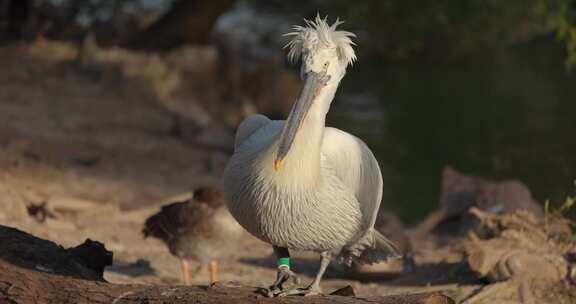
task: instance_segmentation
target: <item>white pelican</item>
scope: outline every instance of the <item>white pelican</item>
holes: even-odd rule
[[[285,35],[294,37],[286,46],[290,48],[288,56],[291,61],[301,60],[302,89],[286,121],[273,121],[262,115],[256,114],[245,119],[237,129],[234,152],[224,172],[222,181],[230,212],[245,229],[258,238],[271,244],[278,259],[278,273],[276,282],[267,290],[269,296],[282,296],[295,294],[312,295],[321,293],[320,280],[332,257],[343,263],[373,263],[399,256],[399,251],[395,245],[373,228],[381,201],[383,183],[378,163],[369,148],[358,138],[338,129],[325,126],[325,118],[338,86],[346,71],[346,67],[356,60],[351,37],[356,37],[353,33],[335,30],[342,22],[338,20],[330,26],[326,20],[317,16],[315,21],[306,21],[306,26],[295,26],[294,31]],[[290,280],[297,281],[294,273],[290,271],[288,249],[311,250],[321,253],[320,268],[313,282],[306,288],[284,288],[284,284]]]

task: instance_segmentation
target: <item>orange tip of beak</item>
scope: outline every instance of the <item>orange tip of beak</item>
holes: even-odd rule
[[[277,173],[278,172],[281,166],[281,160],[277,159],[278,160],[275,160],[274,165],[274,169]]]

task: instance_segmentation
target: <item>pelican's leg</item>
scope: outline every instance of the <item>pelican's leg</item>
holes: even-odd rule
[[[323,293],[320,287],[320,282],[331,260],[332,254],[327,251],[321,253],[320,263],[320,267],[314,280],[308,287],[304,288],[295,289],[287,290],[277,295],[279,296],[300,295],[308,296],[315,295],[319,295]]]
[[[289,252],[287,248],[273,246],[274,252],[278,260],[278,264],[277,277],[276,281],[266,290],[266,295],[270,297],[276,296],[284,291],[292,289],[285,289],[284,285],[288,282],[292,282],[290,288],[296,288],[296,285],[300,282],[298,278],[295,273],[290,270],[289,261]]]
[[[182,272],[183,276],[184,285],[187,286],[191,285],[190,284],[189,267],[189,262],[185,259],[181,259]]]

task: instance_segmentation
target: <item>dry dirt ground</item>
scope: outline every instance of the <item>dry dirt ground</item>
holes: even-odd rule
[[[78,65],[68,49],[34,47],[24,45],[0,48],[0,224],[14,227],[65,246],[76,246],[88,238],[102,242],[114,253],[114,265],[106,270],[104,278],[114,283],[181,284],[181,275],[178,262],[160,241],[143,238],[140,231],[144,220],[162,205],[202,184],[216,182],[227,157],[226,151],[204,146],[200,137],[183,140],[170,136],[173,121],[171,113],[156,103],[142,87],[122,77],[103,76]],[[335,267],[330,268],[323,282],[324,290],[330,291],[349,285],[353,286],[359,296],[366,296],[442,290],[456,299],[463,299],[481,285],[470,272],[464,260],[464,249],[449,243],[440,244],[424,237],[415,242],[414,252],[417,268],[410,274],[398,275],[393,271],[398,265],[377,265],[367,271],[383,271],[382,275],[348,275]],[[246,235],[231,246],[229,258],[220,262],[219,281],[252,286],[267,286],[275,279],[275,267],[270,246]],[[298,253],[292,264],[305,282],[311,280],[317,268],[317,255]],[[28,215],[26,205],[46,203],[50,212],[44,223]],[[198,266],[192,277],[192,283],[205,285],[209,281],[207,267]]]

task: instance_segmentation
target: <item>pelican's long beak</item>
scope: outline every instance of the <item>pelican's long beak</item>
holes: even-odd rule
[[[330,76],[324,71],[318,73],[311,71],[306,73],[302,88],[297,99],[292,108],[281,134],[276,158],[274,164],[275,171],[280,171],[281,163],[290,150],[296,135],[300,128],[311,106],[323,87],[325,86],[330,78]]]

